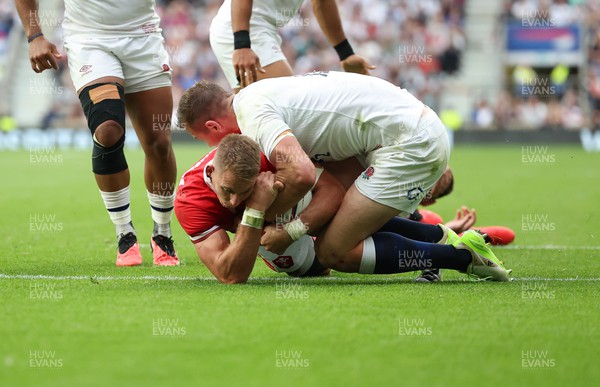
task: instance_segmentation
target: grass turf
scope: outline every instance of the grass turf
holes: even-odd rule
[[[132,174],[132,212],[145,260],[141,267],[119,269],[114,266],[114,233],[94,183],[88,153],[55,149],[46,158],[26,152],[0,152],[0,167],[3,220],[0,225],[2,313],[0,317],[0,385],[101,385],[302,385],[345,386],[374,385],[588,385],[599,378],[599,291],[600,252],[595,229],[600,210],[596,167],[600,157],[573,147],[526,148],[510,146],[462,146],[455,149],[451,161],[456,178],[455,192],[431,208],[449,219],[461,203],[478,209],[478,225],[501,224],[512,228],[518,233],[513,247],[495,249],[518,280],[508,284],[464,282],[462,275],[446,272],[444,283],[432,285],[412,284],[412,274],[380,277],[335,273],[332,279],[295,280],[273,273],[258,261],[249,284],[241,286],[220,286],[199,262],[182,229],[174,222],[174,236],[182,265],[177,268],[152,268],[148,242],[152,225],[142,179],[143,155],[140,150],[127,152]],[[205,147],[176,146],[179,175],[207,152]],[[17,275],[41,275],[53,277],[24,278]],[[597,280],[565,281],[574,278]],[[66,280],[55,276],[75,276]]]

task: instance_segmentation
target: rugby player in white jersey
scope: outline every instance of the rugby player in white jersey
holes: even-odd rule
[[[434,226],[412,222],[411,227],[422,227],[427,241],[419,241],[404,237],[387,225],[396,215],[412,213],[446,168],[450,151],[446,130],[436,114],[408,92],[378,78],[356,74],[336,72],[318,72],[304,76],[269,79],[250,85],[235,96],[207,82],[198,83],[187,91],[179,102],[178,121],[196,138],[214,146],[228,133],[243,133],[258,142],[262,151],[276,168],[276,176],[284,187],[263,218],[271,220],[291,207],[306,194],[315,181],[315,169],[313,163],[343,160],[356,156],[365,156],[368,166],[346,193],[339,211],[324,232],[317,238],[316,251],[322,265],[339,271],[384,274],[431,268],[455,269],[479,278],[508,282],[510,273],[495,256],[481,234],[470,230],[460,237],[443,225]]]
[[[235,92],[257,80],[268,78],[295,75],[281,49],[282,40],[277,30],[297,15],[304,0],[225,0],[212,22],[210,28],[210,44],[227,79]],[[312,8],[321,29],[339,56],[341,66],[344,71],[369,74],[369,70],[374,69],[364,58],[355,54],[345,35],[335,0],[312,0]]]
[[[171,71],[159,24],[159,17],[155,11],[153,0],[132,0],[128,1],[106,0],[66,0],[63,26],[70,73],[81,102],[93,138],[92,167],[105,206],[116,229],[118,247],[116,266],[134,266],[143,263],[130,212],[130,175],[123,149],[125,138],[125,111],[127,110],[145,154],[144,177],[154,225],[151,241],[154,265],[176,266],[180,263],[173,246],[170,224],[173,209],[176,163],[172,148],[170,127],[172,110]],[[17,9],[28,38],[31,67],[37,74],[47,69],[57,69],[56,59],[62,57],[55,46],[44,37],[39,21],[37,0],[16,0]]]

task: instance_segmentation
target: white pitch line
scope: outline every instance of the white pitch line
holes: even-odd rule
[[[167,276],[87,276],[83,275],[71,276],[36,275],[28,274],[6,274],[0,273],[0,279],[16,279],[39,280],[61,280],[65,281],[92,280],[104,281],[123,280],[147,280],[170,281],[217,281],[212,277]],[[578,281],[600,281],[600,278],[590,277],[560,278],[524,277],[515,277],[514,281],[563,281],[567,282]],[[298,281],[299,279],[288,277],[251,277],[248,281]],[[357,282],[357,277],[319,277],[320,280],[336,281],[343,282]],[[384,282],[394,282],[404,277],[370,277],[371,279],[375,278]],[[468,279],[464,282],[470,282]]]
[[[91,279],[108,281],[113,280],[152,280],[175,281],[198,280],[216,280],[215,278],[205,277],[194,277],[172,276],[101,276],[87,275],[65,276],[42,275],[22,274],[6,274],[0,273],[0,279],[28,279],[35,280],[39,279],[44,280],[44,279],[53,280],[91,280]]]
[[[513,279],[516,281],[562,281],[566,282],[577,281],[600,281],[600,278],[587,277],[581,278],[583,277],[567,278],[553,278],[531,277],[525,277],[519,278],[521,277],[517,277]]]
[[[578,246],[556,245],[526,245],[522,246],[516,245],[507,245],[505,246],[494,246],[494,248],[514,250],[591,250],[596,251],[600,250],[600,246]]]

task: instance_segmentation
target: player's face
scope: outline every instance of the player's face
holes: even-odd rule
[[[227,170],[221,173],[215,170],[212,175],[212,179],[213,185],[222,206],[232,211],[246,201],[251,194],[256,179],[249,180],[239,179],[231,171]]]

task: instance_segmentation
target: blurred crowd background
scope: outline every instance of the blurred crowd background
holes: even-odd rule
[[[505,66],[503,74],[490,74],[491,77],[504,77],[503,89],[492,97],[473,94],[469,113],[453,118],[455,129],[505,130],[516,129],[545,130],[578,130],[582,128],[600,129],[600,1],[534,0],[506,0],[496,21],[495,36],[490,36],[490,43],[500,47],[504,26],[510,23],[523,23],[523,18],[542,23],[544,18],[553,26],[578,24],[582,27],[586,62],[580,66],[557,65],[541,67],[524,63],[517,66]],[[372,74],[405,88],[439,112],[450,108],[443,103],[442,94],[452,93],[450,81],[464,70],[464,53],[470,38],[465,32],[465,0],[337,0],[347,37],[357,53],[365,57],[378,68]],[[186,89],[201,79],[215,81],[224,87],[228,86],[209,44],[208,33],[211,20],[221,4],[222,0],[157,0],[157,9],[161,17],[163,31],[173,70],[173,88],[175,105]],[[312,13],[310,1],[306,1],[300,13],[287,25],[280,29],[283,39],[283,50],[295,72],[300,74],[315,70],[339,70],[339,62],[334,50],[327,42]],[[42,128],[63,127],[85,128],[86,124],[70,78],[65,57],[60,63],[60,69],[54,73],[57,87],[61,88],[50,108],[38,125]],[[0,66],[4,66],[10,32],[21,29],[12,0],[0,0]],[[541,77],[551,82],[539,92],[526,93],[523,87],[529,80]],[[62,50],[62,30],[58,27],[50,38]],[[503,57],[498,51],[498,61]],[[4,117],[10,112],[0,112]]]

